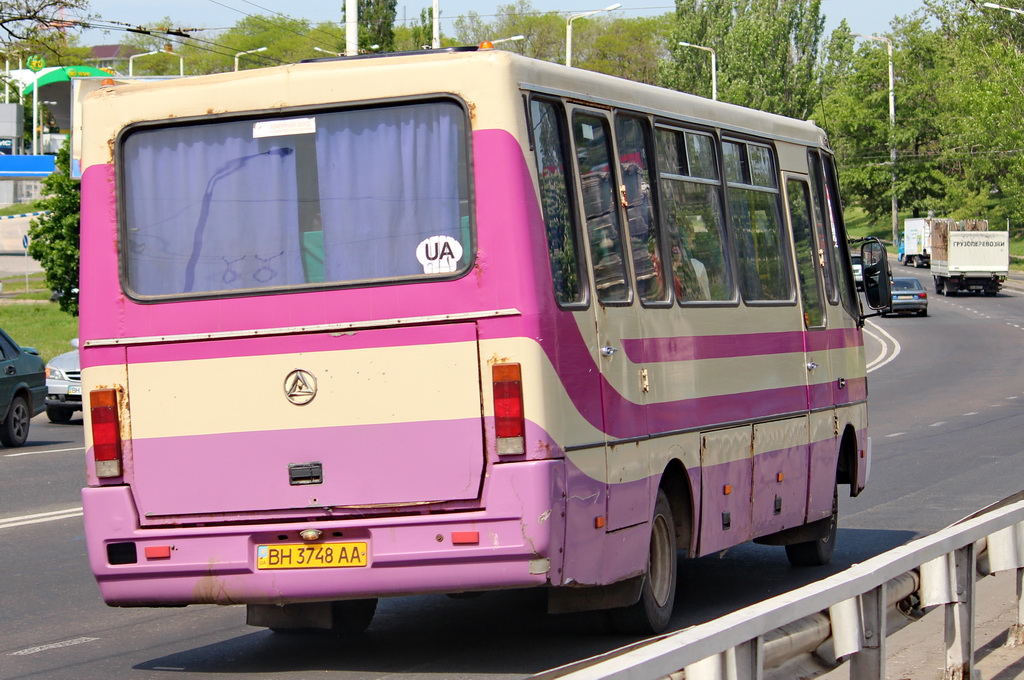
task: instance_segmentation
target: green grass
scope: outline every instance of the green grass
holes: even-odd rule
[[[21,204],[17,204],[1,208],[0,209],[0,216],[11,215],[18,215],[31,213],[40,211],[39,202],[33,202],[35,203]]]
[[[78,319],[61,311],[56,303],[46,301],[37,303],[8,303],[0,302],[0,325],[19,345],[36,348],[45,361],[72,349],[69,343],[71,339],[78,336]]]

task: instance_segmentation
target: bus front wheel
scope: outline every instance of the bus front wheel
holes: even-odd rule
[[[672,614],[677,584],[676,535],[671,506],[664,490],[659,490],[651,525],[651,534],[647,573],[645,574],[639,601],[632,605],[610,611],[612,624],[616,631],[623,634],[649,635],[662,632],[667,626]]]

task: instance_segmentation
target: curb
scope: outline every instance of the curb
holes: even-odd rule
[[[37,216],[51,213],[48,211],[40,211],[38,212],[26,213],[15,215],[8,215],[0,216],[0,219],[12,219],[28,217]]]

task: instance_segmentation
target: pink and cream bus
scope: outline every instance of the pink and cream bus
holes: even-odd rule
[[[470,48],[311,62],[235,73],[101,87],[82,101],[81,355],[87,404],[88,484],[83,496],[90,562],[106,602],[114,607],[247,604],[249,624],[274,628],[365,628],[380,597],[545,586],[551,612],[607,609],[624,632],[654,632],[667,626],[675,598],[677,553],[699,557],[751,540],[780,545],[797,565],[826,562],[836,534],[838,484],[855,496],[866,485],[870,461],[862,304],[854,289],[834,163],[824,134],[816,125],[498,51]],[[863,244],[869,308],[888,305],[888,275],[882,246]]]

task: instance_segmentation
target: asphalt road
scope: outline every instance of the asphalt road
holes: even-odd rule
[[[191,607],[179,609],[111,609],[102,604],[87,567],[80,518],[75,515],[82,478],[82,420],[55,427],[42,416],[33,421],[29,447],[0,450],[0,571],[4,606],[0,610],[0,678],[229,678],[257,675],[272,678],[397,678],[518,678],[633,642],[609,632],[601,615],[546,616],[541,592],[491,593],[467,600],[428,595],[383,601],[369,633],[359,637],[283,636],[245,626],[242,607]],[[1009,289],[995,298],[930,296],[930,317],[893,317],[870,321],[869,355],[876,365],[869,380],[874,462],[869,488],[857,499],[841,498],[841,525],[834,564],[828,568],[793,569],[780,548],[746,545],[714,557],[680,561],[680,586],[672,628],[682,628],[788,590],[939,528],[1024,488],[1024,290]],[[932,292],[929,272],[896,266],[896,275],[918,275]]]

